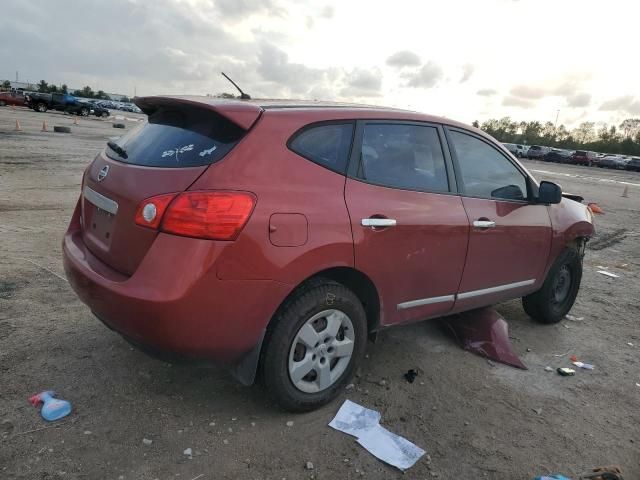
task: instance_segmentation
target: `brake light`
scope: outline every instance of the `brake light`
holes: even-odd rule
[[[256,202],[255,196],[245,192],[217,192],[197,191],[195,192],[185,192],[177,196],[168,208],[164,215],[161,226],[161,230],[168,233],[193,237],[220,240],[235,240],[250,217]]]
[[[137,210],[135,216],[135,223],[141,226],[150,228],[157,229],[160,223],[166,209],[170,202],[176,197],[177,193],[171,193],[150,198],[142,201]]]

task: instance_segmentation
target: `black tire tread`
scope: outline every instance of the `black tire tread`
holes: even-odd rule
[[[548,324],[552,324],[560,322],[573,306],[579,289],[582,275],[582,262],[579,252],[573,248],[567,248],[561,252],[552,266],[541,288],[537,291],[529,295],[522,298],[522,302],[525,312],[533,319],[541,323]],[[552,308],[550,301],[553,279],[560,268],[567,263],[572,264],[572,285],[569,295],[559,310]]]
[[[367,328],[366,315],[362,304],[353,292],[341,284],[329,279],[319,277],[306,282],[297,289],[281,306],[275,316],[265,338],[261,354],[260,367],[260,378],[271,398],[284,409],[295,412],[301,412],[313,410],[333,400],[343,389],[364,354],[366,344]],[[313,314],[321,304],[323,308],[331,308],[331,305],[322,305],[322,299],[326,299],[329,293],[334,295],[355,311],[355,315],[350,315],[355,330],[356,340],[351,363],[342,378],[325,391],[313,394],[300,392],[290,385],[287,369],[282,369],[282,355],[288,355],[291,341],[297,330],[297,325]]]

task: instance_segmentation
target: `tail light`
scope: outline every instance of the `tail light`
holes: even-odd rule
[[[142,226],[157,229],[165,211],[170,202],[176,197],[177,193],[171,193],[150,198],[143,201],[138,208],[135,215],[135,223]]]
[[[192,237],[220,240],[234,240],[241,231],[251,215],[256,202],[255,196],[245,192],[225,192],[196,191],[177,194],[162,195],[144,200],[140,205],[136,213],[135,220],[138,225],[161,230],[168,233]]]

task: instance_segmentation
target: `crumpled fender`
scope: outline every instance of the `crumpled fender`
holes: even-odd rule
[[[595,233],[595,227],[593,221],[593,215],[586,205],[564,197],[559,204],[550,205],[549,212],[552,229],[552,241],[549,261],[547,271],[560,253],[567,246],[579,238],[583,238],[590,239]]]

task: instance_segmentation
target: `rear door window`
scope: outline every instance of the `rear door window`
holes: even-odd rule
[[[107,157],[121,162],[144,166],[175,168],[191,167],[212,164],[223,158],[238,142],[244,135],[245,131],[215,112],[191,107],[161,108],[149,116],[147,121],[116,141],[118,149],[106,148]]]
[[[368,182],[394,188],[430,192],[449,192],[447,175],[444,156],[438,132],[435,127],[410,124],[382,124],[374,123],[365,125],[363,136],[361,154],[361,162],[358,176]]]
[[[342,123],[340,124],[324,124],[308,127],[296,135],[289,143],[289,148],[298,154],[312,161],[328,168],[334,171],[344,174],[346,170],[351,147],[354,126],[353,123]]]

